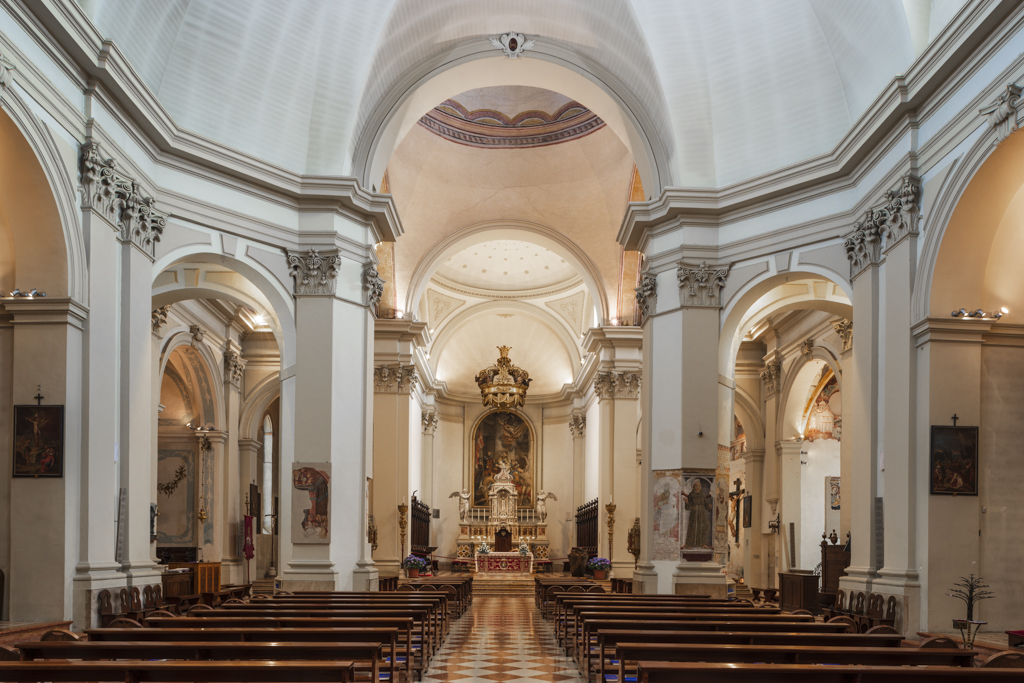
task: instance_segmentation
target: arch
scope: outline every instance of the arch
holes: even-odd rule
[[[201,360],[206,377],[211,384],[213,409],[214,413],[213,417],[203,414],[204,419],[207,424],[212,423],[215,429],[224,430],[228,427],[224,422],[224,392],[222,372],[222,365],[216,358],[212,349],[209,344],[201,343],[197,346],[191,346],[191,335],[188,329],[183,327],[175,327],[165,336],[161,349],[161,355],[159,361],[158,383],[161,382],[171,355],[177,348],[186,346],[196,353]]]
[[[259,430],[262,425],[262,418],[273,401],[280,397],[280,376],[273,374],[266,377],[251,390],[240,412],[239,429],[239,434],[241,438],[257,439]]]
[[[31,273],[32,281],[14,283],[19,288],[36,288],[52,297],[66,296],[83,303],[88,302],[88,263],[78,204],[77,179],[70,177],[65,159],[53,135],[39,117],[34,114],[13,88],[6,88],[0,98],[0,109],[5,115],[0,117],[0,148],[6,167],[18,170],[0,182],[0,200],[11,223],[13,251],[7,243],[0,247],[0,251],[12,251],[16,270]]]
[[[366,188],[377,186],[393,153],[407,132],[427,111],[451,96],[476,88],[506,85],[525,85],[553,90],[579,101],[600,116],[631,152],[644,186],[653,197],[659,195],[664,187],[672,184],[670,155],[645,104],[624,81],[597,62],[556,43],[539,40],[526,59],[509,60],[499,55],[481,39],[468,39],[431,59],[418,62],[398,79],[375,105],[357,133],[353,151],[352,172]]]
[[[533,496],[543,489],[543,445],[541,441],[542,430],[538,430],[530,416],[524,411],[491,408],[483,411],[473,422],[470,428],[464,432],[466,460],[465,464],[468,481],[467,489],[471,494],[471,500],[475,500],[475,472],[473,459],[474,447],[473,441],[478,428],[487,417],[493,414],[502,412],[511,413],[522,419],[530,431],[533,450]]]
[[[570,361],[572,368],[577,371],[580,366],[582,357],[577,342],[561,322],[553,314],[527,303],[515,300],[510,301],[490,301],[477,304],[453,315],[451,322],[444,326],[431,348],[431,357],[429,361],[435,374],[440,360],[446,346],[462,327],[477,316],[495,309],[512,309],[535,318],[554,332],[561,341]]]
[[[610,316],[609,304],[601,276],[597,267],[580,247],[560,233],[544,226],[524,221],[500,220],[481,223],[458,230],[434,246],[417,265],[408,290],[405,311],[415,311],[439,265],[452,255],[470,246],[495,239],[521,240],[549,249],[567,260],[582,277],[594,303],[596,315],[603,324]]]
[[[793,310],[817,310],[852,319],[851,293],[847,285],[809,270],[776,274],[767,273],[751,281],[734,296],[723,310],[723,322],[719,340],[719,373],[732,380],[735,373],[735,359],[745,332],[750,325],[771,315]],[[822,282],[840,289],[841,295],[834,290],[818,292],[814,285],[806,286],[811,281]],[[804,283],[804,292],[800,293],[795,286]],[[791,286],[792,291],[783,290],[783,286]]]
[[[805,357],[801,356],[793,361],[788,369],[784,369],[783,382],[780,392],[779,407],[776,417],[776,433],[781,440],[792,438],[800,433],[799,429],[791,423],[790,401],[798,400],[797,416],[802,416],[806,401],[805,397],[793,396],[793,392],[797,385],[799,380],[807,379],[807,368],[815,363],[824,362],[819,359]],[[790,423],[788,428],[786,422]]]
[[[737,386],[734,391],[734,412],[738,414],[747,436],[747,450],[764,450],[765,430],[760,408],[757,400],[741,387]]]
[[[254,307],[266,309],[272,318],[270,325],[278,344],[282,368],[291,367],[295,361],[296,333],[294,299],[275,276],[260,264],[246,257],[241,259],[209,251],[208,245],[192,245],[168,253],[154,263],[154,305],[164,305],[191,298],[222,298]],[[254,287],[255,292],[249,292],[222,283],[204,282],[203,287],[190,286],[181,281],[164,283],[158,283],[160,275],[170,268],[181,263],[213,264],[229,269],[240,275]],[[264,300],[257,299],[256,293],[262,296]]]

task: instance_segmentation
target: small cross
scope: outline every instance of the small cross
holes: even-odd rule
[[[958,420],[959,419],[960,419],[955,413],[952,417],[953,425],[955,427]]]
[[[41,394],[41,385],[37,385],[37,387],[38,391],[37,396],[33,397],[37,402],[37,406],[41,406],[41,402],[44,398]]]

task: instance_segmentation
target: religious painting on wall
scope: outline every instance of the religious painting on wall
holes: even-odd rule
[[[742,511],[742,528],[751,528],[752,524],[752,496],[748,495],[743,498]]]
[[[16,405],[14,409],[14,439],[13,477],[62,477],[64,468],[64,406]]]
[[[678,561],[680,545],[680,493],[682,486],[682,471],[677,470],[653,470],[653,512],[652,559]]]
[[[497,411],[488,414],[480,421],[473,435],[472,447],[473,477],[473,506],[488,506],[488,494],[497,474],[501,471],[501,464],[506,461],[519,497],[518,506],[530,508],[534,507],[534,441],[531,426],[521,417],[513,412]]]
[[[930,469],[930,493],[935,494],[966,495],[978,495],[978,427],[957,427],[932,425],[931,430]]]
[[[157,542],[164,545],[177,545],[194,546],[196,539],[195,452],[191,449],[159,449],[158,453],[157,466],[157,485],[158,515],[156,529]]]
[[[841,488],[840,477],[829,477],[829,492],[828,490],[830,510],[840,510]]]
[[[325,544],[330,542],[330,485],[331,463],[292,463],[292,483],[291,522],[293,543],[312,544]]]
[[[681,472],[682,484],[680,491],[680,551],[683,559],[687,561],[700,562],[713,560],[716,511],[715,484],[715,470],[694,470]]]

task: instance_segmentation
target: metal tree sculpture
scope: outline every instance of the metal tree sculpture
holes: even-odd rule
[[[967,577],[961,577],[949,594],[946,595],[962,600],[967,604],[967,612],[966,621],[973,621],[973,616],[974,606],[978,601],[994,597],[993,593],[985,589],[989,588],[988,584],[984,583],[982,578],[971,574]]]

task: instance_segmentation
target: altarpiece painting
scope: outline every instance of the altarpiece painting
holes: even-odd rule
[[[532,508],[534,504],[534,441],[531,427],[520,415],[506,411],[496,411],[487,415],[479,422],[473,436],[472,447],[473,471],[473,506],[488,506],[488,494],[497,474],[501,471],[501,463],[506,461],[519,497],[518,502],[520,507]]]
[[[14,444],[13,477],[62,477],[64,466],[64,406],[16,405],[14,409]]]
[[[330,542],[330,503],[330,485],[331,463],[292,463],[292,486],[291,519],[293,543],[314,544],[325,544]]]

